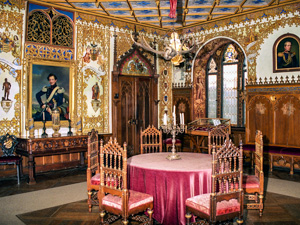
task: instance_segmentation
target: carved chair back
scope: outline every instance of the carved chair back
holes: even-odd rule
[[[117,142],[116,138],[110,138],[109,142],[103,146],[103,140],[100,141],[100,181],[99,204],[99,208],[101,212],[102,206],[102,200],[106,193],[121,197],[123,202],[122,207],[122,212],[126,214],[128,204],[128,200],[129,196],[128,197],[127,182],[127,145],[125,142],[122,148]]]
[[[6,165],[15,164],[17,168],[17,172],[18,186],[20,183],[20,178],[22,175],[22,157],[18,156],[17,156],[13,153],[15,152],[15,148],[18,143],[17,137],[15,135],[11,135],[7,133],[6,135],[0,136],[0,144],[2,152],[2,154],[0,158],[0,164],[2,165]]]
[[[255,152],[253,153],[254,157],[255,165],[255,174],[253,175],[245,175],[244,180],[244,189],[246,196],[247,199],[249,200],[246,205],[248,210],[249,209],[257,209],[259,210],[259,214],[261,217],[263,213],[263,209],[264,187],[264,182],[263,161],[263,136],[261,131],[257,129],[255,139]]]
[[[255,151],[254,155],[255,161],[255,174],[259,179],[263,181],[264,176],[263,173],[263,136],[261,131],[259,130],[256,131],[255,142]]]
[[[220,148],[216,148],[215,144],[213,145],[212,154],[213,159],[212,166],[212,174],[211,207],[210,209],[211,221],[221,221],[221,220],[233,218],[237,216],[241,219],[243,212],[243,191],[242,187],[243,167],[243,150],[241,141],[240,143],[240,148],[236,147],[228,137]],[[226,201],[230,201],[232,199],[236,199],[238,200],[240,208],[238,212],[221,215],[219,219],[216,214],[216,207],[218,202]]]
[[[87,170],[87,178],[89,182],[91,178],[91,177],[96,174],[100,172],[99,149],[98,131],[95,131],[93,128],[92,131],[88,133],[88,153],[87,157],[88,161]]]
[[[11,135],[7,133],[7,134],[0,137],[0,143],[2,151],[2,157],[16,156],[14,154],[15,148],[18,143],[17,139],[15,135]]]
[[[216,127],[214,128],[208,132],[208,154],[211,154],[212,152],[212,147],[214,143],[216,147],[216,148],[220,148],[223,144],[225,141],[229,139],[229,131],[228,129],[218,128],[220,127]]]
[[[92,212],[92,206],[94,205],[98,205],[98,196],[99,186],[100,174],[99,143],[98,132],[93,129],[92,130],[92,131],[88,133],[88,144],[87,159],[88,163],[87,168],[87,186],[88,200],[89,212]]]
[[[141,127],[141,131],[140,139],[141,149],[141,154],[146,153],[162,152],[162,131],[161,131],[157,129],[152,125],[152,126],[149,125],[143,132]]]

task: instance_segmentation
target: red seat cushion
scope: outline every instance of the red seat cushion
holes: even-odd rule
[[[257,177],[254,175],[243,175],[243,183],[242,185],[243,189],[259,188],[260,183],[258,177]]]
[[[149,195],[149,194],[133,191],[134,190],[129,190],[129,203],[128,210],[130,210],[145,204],[149,204],[147,203],[153,202],[153,196]],[[109,194],[103,198],[102,203],[104,205],[112,207],[117,209],[122,210],[122,198],[120,197]]]
[[[19,161],[21,158],[17,156],[8,156],[6,157],[0,157],[0,163],[6,163],[4,162],[10,163]]]
[[[192,197],[187,199],[186,202],[186,206],[188,206],[195,209],[208,215],[210,214],[210,193],[206,194],[204,194]],[[228,201],[225,200],[217,203],[217,207],[216,208],[217,210],[216,214],[217,216],[234,212],[236,212],[240,211],[240,204],[237,199],[231,199]]]
[[[169,138],[165,140],[162,142],[165,144],[172,144],[172,138]],[[181,144],[181,140],[180,139],[176,139],[175,145],[176,144]]]
[[[100,185],[100,173],[98,173],[94,175],[91,179],[91,184],[94,185]]]

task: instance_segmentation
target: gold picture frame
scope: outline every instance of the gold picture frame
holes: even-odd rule
[[[39,91],[45,86],[49,86],[49,82],[47,78],[49,74],[55,74],[57,77],[57,85],[65,89],[64,96],[64,103],[66,103],[68,111],[66,113],[65,118],[61,120],[61,127],[69,127],[68,119],[72,119],[74,116],[74,101],[75,103],[74,94],[74,79],[75,67],[73,61],[61,61],[38,59],[29,60],[28,67],[28,89],[27,97],[28,95],[27,108],[27,121],[31,118],[37,118],[36,114],[38,113],[37,108],[38,107],[41,109],[38,103],[35,95]],[[34,127],[39,129],[43,127],[42,119],[37,119],[34,123]],[[46,127],[52,127],[52,121],[46,121]],[[44,102],[46,98],[44,96],[42,100]]]
[[[293,34],[288,33],[283,35],[282,35],[274,42],[273,49],[273,71],[274,73],[283,72],[300,71],[300,41],[299,37]],[[285,45],[287,44],[291,45],[290,46],[289,49],[291,54],[287,53],[285,53],[286,49]]]

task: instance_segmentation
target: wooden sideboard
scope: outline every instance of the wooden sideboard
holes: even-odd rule
[[[84,166],[84,155],[87,150],[88,139],[88,135],[76,135],[74,136],[48,137],[48,138],[35,137],[35,138],[22,137],[18,137],[18,144],[16,147],[16,153],[20,155],[24,156],[28,158],[28,164],[29,184],[36,184],[35,175],[36,172],[44,172],[54,170],[70,168],[78,166]],[[99,134],[99,138],[105,141],[113,134]]]

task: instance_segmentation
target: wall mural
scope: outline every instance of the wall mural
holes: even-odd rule
[[[78,67],[77,71],[78,75],[77,83],[80,88],[76,91],[78,96],[82,96],[77,101],[78,116],[82,117],[83,127],[83,133],[89,132],[93,128],[103,133],[109,132],[109,64],[110,60],[109,53],[110,40],[112,36],[109,26],[104,26],[95,20],[87,22],[77,17],[76,25],[77,27],[77,47]]]
[[[20,135],[21,125],[21,98],[20,94],[21,80],[21,72],[22,68],[21,63],[21,48],[22,32],[24,9],[24,4],[19,1],[6,4],[1,3],[0,6],[1,13],[0,14],[0,83],[1,87],[0,92],[1,99],[0,116],[0,135],[8,133],[16,135]]]

